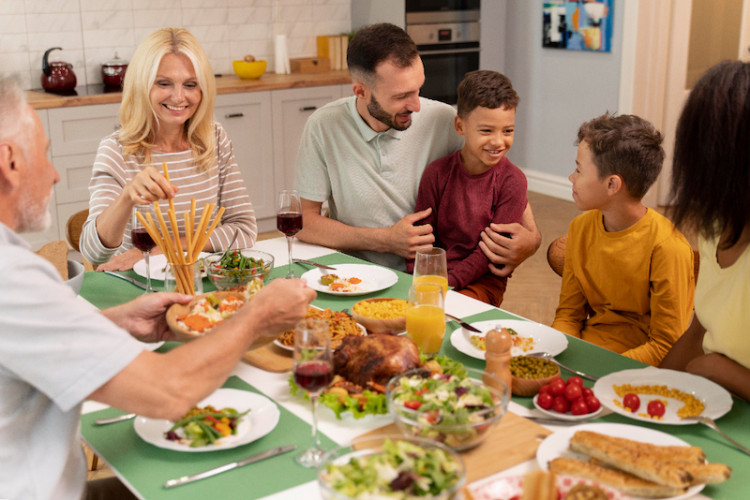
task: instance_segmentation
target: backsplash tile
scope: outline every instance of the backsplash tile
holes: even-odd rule
[[[350,0],[158,0],[16,0],[0,0],[0,55],[4,63],[0,68],[0,76],[15,75],[28,88],[40,88],[41,62],[44,51],[51,47],[62,47],[62,51],[51,52],[50,60],[62,60],[73,63],[79,85],[101,83],[100,65],[117,55],[124,60],[129,60],[139,42],[158,27],[182,26],[191,31],[205,48],[215,73],[232,74],[231,62],[248,54],[268,61],[268,72],[274,72],[273,38],[277,34],[286,34],[289,57],[311,57],[316,55],[316,35],[348,32],[350,28]]]

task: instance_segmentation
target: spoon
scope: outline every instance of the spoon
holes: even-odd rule
[[[587,379],[591,381],[597,381],[599,377],[594,377],[579,371],[571,368],[561,363],[554,358],[550,353],[544,352],[536,352],[527,354],[527,356],[537,357],[551,361],[555,363],[562,368],[567,370],[583,378]]]
[[[94,421],[94,425],[104,425],[124,421],[134,418],[137,415],[134,413],[127,413],[129,414],[124,414],[116,417],[100,419]]]
[[[712,418],[705,416],[697,416],[695,417],[684,417],[683,420],[695,420],[712,429],[719,433],[719,434],[729,442],[733,444],[736,448],[749,455],[750,455],[750,449],[749,449],[733,439],[720,429],[716,423]]]

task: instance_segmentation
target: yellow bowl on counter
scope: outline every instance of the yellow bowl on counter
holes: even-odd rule
[[[267,60],[258,60],[250,62],[242,60],[235,60],[232,62],[233,70],[237,76],[242,79],[258,79],[265,73],[267,66]]]

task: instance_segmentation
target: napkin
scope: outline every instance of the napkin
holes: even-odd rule
[[[275,72],[278,74],[287,74],[291,73],[287,45],[286,35],[281,34],[275,36]]]

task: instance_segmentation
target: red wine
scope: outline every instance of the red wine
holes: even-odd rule
[[[131,233],[131,240],[134,246],[138,249],[144,252],[148,252],[156,246],[154,241],[145,228],[139,227],[140,228],[133,229]]]
[[[294,380],[298,385],[311,392],[315,392],[328,386],[332,379],[332,370],[330,364],[318,361],[309,361],[296,366],[294,373]]]
[[[293,236],[302,229],[302,217],[301,213],[284,212],[277,215],[277,229],[287,236]]]

